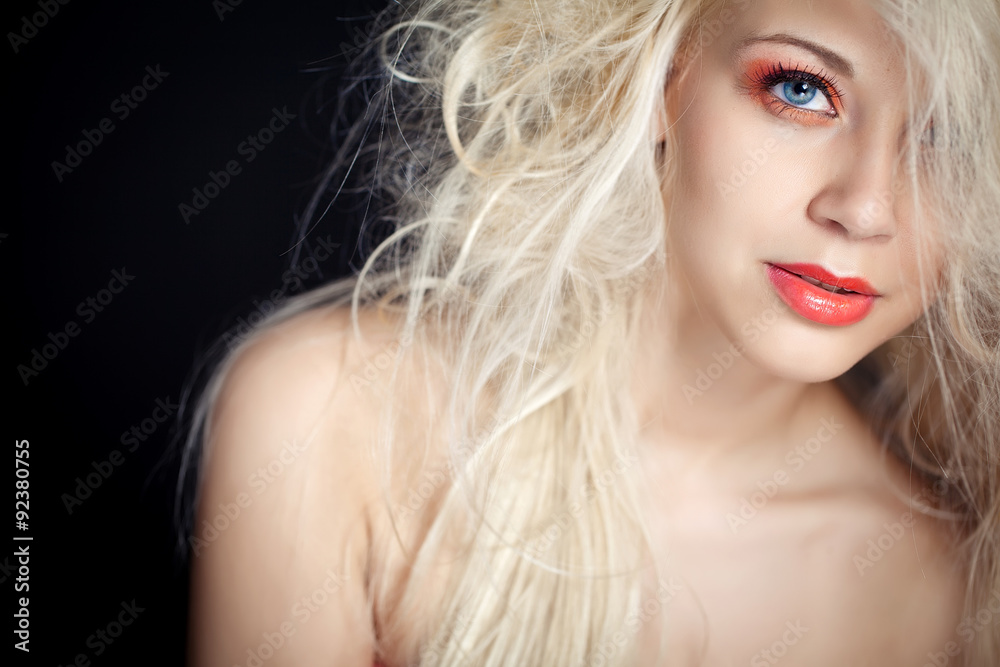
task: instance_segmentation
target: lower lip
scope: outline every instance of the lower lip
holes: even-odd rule
[[[875,296],[852,293],[842,293],[836,294],[806,281],[797,275],[773,265],[768,265],[768,276],[781,299],[793,310],[806,319],[829,326],[847,326],[861,321],[871,312],[875,300]]]

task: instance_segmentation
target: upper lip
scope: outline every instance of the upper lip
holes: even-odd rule
[[[814,264],[790,264],[770,263],[776,267],[805,278],[809,278],[822,283],[829,287],[842,289],[868,296],[881,296],[864,278],[849,276],[838,276],[822,267]]]

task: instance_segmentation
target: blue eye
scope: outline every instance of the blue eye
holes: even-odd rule
[[[803,105],[808,104],[816,95],[818,91],[815,87],[809,85],[803,82],[786,82],[783,86],[783,93],[788,101],[794,104]]]
[[[770,90],[778,99],[793,106],[813,111],[831,112],[835,109],[819,88],[805,81],[794,79],[790,79],[772,86]]]
[[[769,62],[762,60],[749,63],[746,77],[749,84],[747,88],[753,97],[772,114],[779,116],[790,113],[797,122],[810,122],[839,117],[841,107],[838,101],[843,95],[834,79],[821,70],[815,71],[807,66]]]

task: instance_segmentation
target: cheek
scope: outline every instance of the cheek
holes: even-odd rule
[[[900,285],[899,292],[903,297],[900,308],[905,308],[908,324],[919,317],[925,309],[925,296],[927,303],[931,303],[937,299],[941,292],[942,276],[944,265],[944,255],[940,246],[927,239],[920,240],[920,248],[916,239],[908,238],[897,247],[899,256],[898,260]]]
[[[908,307],[918,315],[923,310],[922,285],[929,302],[933,302],[938,296],[941,290],[946,259],[946,252],[936,223],[929,219],[922,220],[919,227],[915,223],[912,208],[908,193],[903,193],[897,200],[900,229],[895,246],[895,264],[898,268],[898,291],[905,295]]]
[[[675,238],[690,241],[711,234],[715,243],[723,243],[720,235],[757,245],[788,231],[783,222],[794,219],[795,205],[793,194],[803,190],[808,167],[799,165],[788,155],[788,140],[775,133],[769,133],[751,111],[735,107],[732,98],[715,103],[707,96],[695,101],[677,124],[677,182],[673,210],[676,214]]]
[[[740,127],[732,113],[721,113],[720,105],[714,102],[711,91],[703,89],[690,101],[676,125],[680,195],[689,201],[697,201],[700,208],[711,205],[718,199],[723,187],[730,178],[740,149]]]

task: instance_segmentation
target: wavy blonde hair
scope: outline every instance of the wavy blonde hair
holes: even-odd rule
[[[369,177],[395,229],[368,258],[360,273],[300,297],[259,327],[261,331],[320,304],[350,304],[359,337],[358,310],[370,306],[395,310],[401,321],[392,377],[411,354],[441,340],[450,382],[447,400],[448,484],[405,582],[372,581],[371,604],[382,611],[387,636],[397,622],[420,623],[420,665],[631,665],[637,662],[636,632],[643,623],[657,573],[631,457],[638,429],[627,392],[637,324],[648,287],[663,277],[667,254],[662,189],[672,182],[672,138],[656,142],[651,121],[666,118],[663,93],[682,55],[704,43],[704,22],[724,0],[421,0],[407,3],[371,47],[380,57],[369,114],[355,125],[322,184],[327,192],[348,164]],[[998,464],[1000,433],[1000,128],[991,113],[1000,108],[1000,16],[993,0],[883,0],[876,5],[901,45],[911,83],[910,127],[934,127],[931,138],[911,131],[904,152],[919,217],[945,219],[941,239],[949,257],[940,292],[910,331],[877,350],[841,379],[894,456],[916,467],[938,492],[915,503],[921,511],[954,519],[957,559],[968,572],[966,611],[973,618],[1000,586]],[[458,526],[462,557],[451,566],[438,609],[425,617],[422,590]],[[1000,664],[1000,642],[992,626],[978,632],[962,658],[973,664]],[[400,397],[386,396],[378,444],[383,461],[393,456]],[[195,410],[191,458],[229,363],[222,365]],[[305,217],[315,220],[323,197],[318,193]],[[386,466],[382,481],[389,490],[392,472]]]

